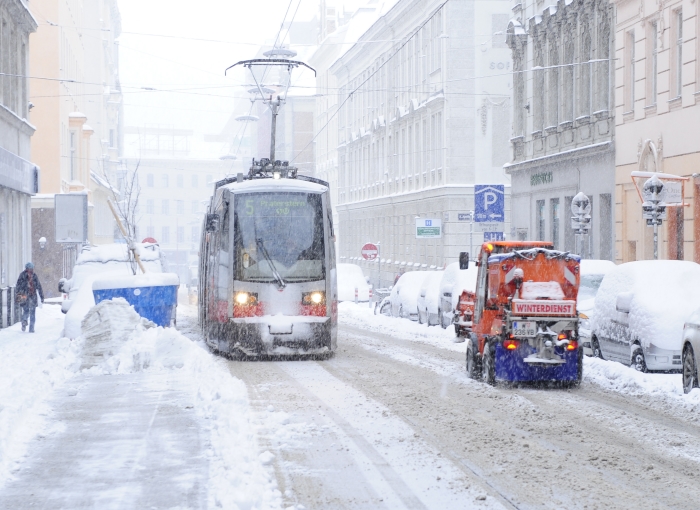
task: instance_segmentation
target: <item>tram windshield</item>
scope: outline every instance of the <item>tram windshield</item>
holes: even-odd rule
[[[324,263],[324,229],[322,201],[322,195],[299,192],[277,192],[273,193],[259,193],[237,194],[234,201],[235,207],[234,222],[236,263],[235,268],[235,279],[241,281],[276,282],[280,277],[286,282],[316,281],[325,278]]]

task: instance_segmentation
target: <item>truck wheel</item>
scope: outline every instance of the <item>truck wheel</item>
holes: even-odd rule
[[[577,375],[575,380],[571,382],[571,387],[579,387],[582,381],[583,371],[583,349],[578,349],[577,365]]]
[[[593,353],[593,357],[598,357],[596,358],[604,359],[603,356],[599,343],[598,339],[594,336],[592,336],[591,341],[591,345]]]
[[[496,380],[495,377],[495,353],[493,347],[490,343],[487,343],[484,348],[484,352],[482,356],[482,378],[484,382],[490,385],[495,385]]]
[[[482,373],[481,360],[472,338],[467,339],[466,360],[466,371],[469,378],[474,379],[481,379]]]
[[[640,346],[636,346],[633,350],[631,358],[631,364],[634,369],[642,373],[647,372],[647,368],[642,348]]]

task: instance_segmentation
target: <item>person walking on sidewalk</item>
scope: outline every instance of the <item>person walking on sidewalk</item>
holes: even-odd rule
[[[25,270],[19,276],[16,286],[16,291],[17,301],[21,308],[22,312],[22,331],[25,331],[29,321],[29,332],[33,334],[35,325],[35,311],[38,304],[37,292],[43,304],[44,298],[43,290],[39,281],[38,277],[34,271],[34,267],[33,263],[29,262],[25,265]]]

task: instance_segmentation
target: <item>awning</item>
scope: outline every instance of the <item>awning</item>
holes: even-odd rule
[[[27,194],[34,194],[38,193],[39,175],[39,168],[34,164],[0,147],[0,186],[6,187]]]

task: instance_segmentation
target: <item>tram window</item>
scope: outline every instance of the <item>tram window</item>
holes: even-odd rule
[[[294,282],[319,280],[325,278],[324,212],[321,195],[295,192],[285,193],[256,193],[236,195],[234,220],[236,265],[235,276],[236,280],[274,282],[274,268],[285,280]]]

